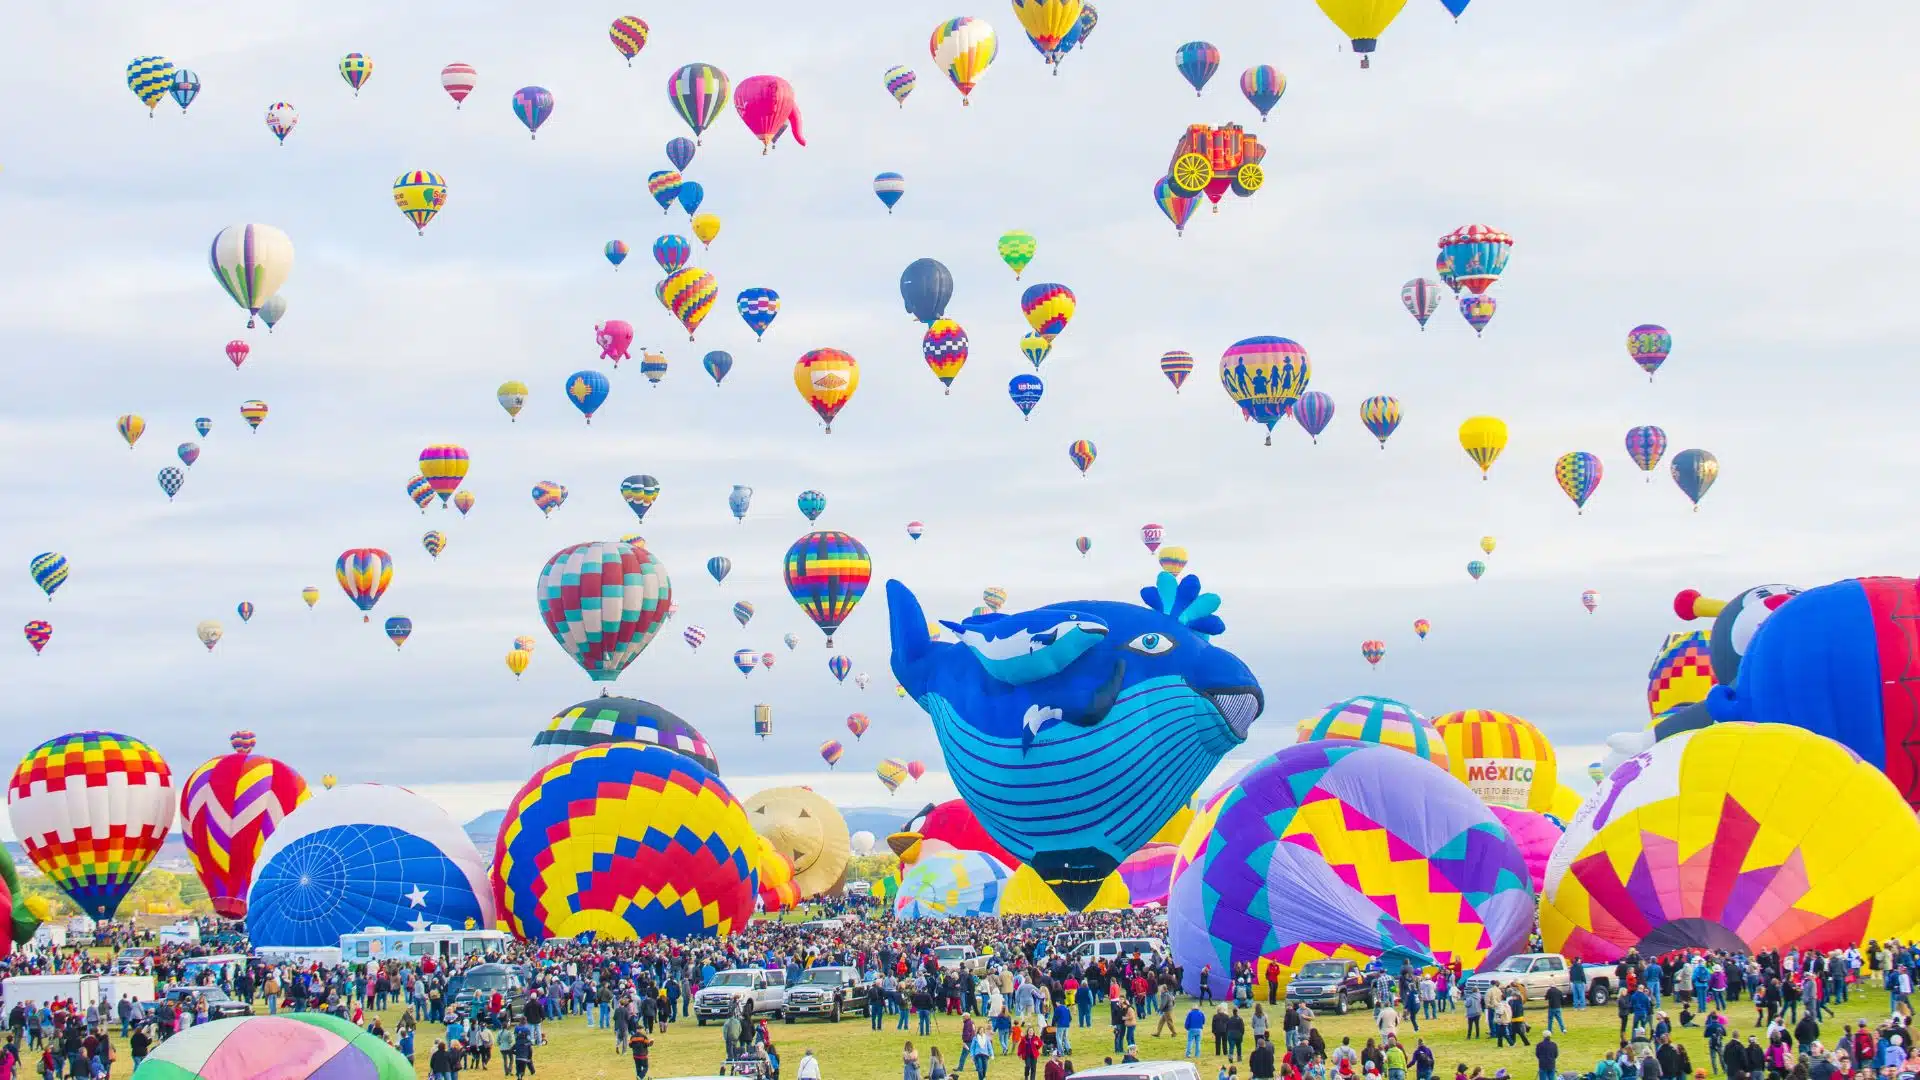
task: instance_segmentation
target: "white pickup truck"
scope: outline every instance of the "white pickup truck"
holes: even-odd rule
[[[972,946],[955,944],[937,946],[932,952],[939,967],[944,970],[983,972],[988,968],[988,957],[977,952]]]
[[[714,979],[694,995],[693,1010],[698,1025],[703,1026],[710,1020],[722,1022],[732,1013],[740,1000],[751,998],[755,1016],[778,1017],[786,1007],[786,974],[784,970],[730,969],[716,974]]]
[[[1482,993],[1491,985],[1507,986],[1518,983],[1525,1001],[1544,1001],[1549,987],[1556,986],[1571,998],[1570,966],[1562,955],[1555,953],[1528,953],[1508,957],[1495,967],[1475,973],[1463,980],[1463,992]],[[1585,965],[1584,970],[1587,987],[1587,1002],[1592,1005],[1602,1005],[1611,999],[1614,993],[1612,968],[1601,965]]]

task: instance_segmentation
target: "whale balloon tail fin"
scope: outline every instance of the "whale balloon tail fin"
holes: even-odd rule
[[[891,666],[896,678],[911,695],[918,697],[918,686],[921,680],[912,677],[914,670],[933,651],[933,642],[929,633],[925,614],[915,595],[901,582],[890,579],[886,585],[892,651]]]

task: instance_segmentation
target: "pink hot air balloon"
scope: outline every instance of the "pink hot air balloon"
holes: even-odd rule
[[[602,349],[600,359],[611,359],[616,369],[620,359],[630,358],[628,350],[634,338],[634,330],[629,322],[615,319],[595,326],[596,341]]]
[[[225,354],[237,370],[248,357],[250,353],[250,345],[243,340],[236,339],[229,341],[225,347]]]
[[[455,101],[457,110],[476,85],[477,79],[476,69],[472,65],[461,62],[454,62],[443,67],[441,74],[443,89]]]
[[[777,76],[757,75],[745,79],[735,87],[734,103],[738,114],[746,126],[763,142],[763,156],[770,150],[778,136],[790,126],[796,142],[804,147],[806,143],[801,127],[801,117],[791,85],[783,78]]]

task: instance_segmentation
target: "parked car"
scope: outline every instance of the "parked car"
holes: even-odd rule
[[[782,1018],[790,1024],[803,1016],[822,1016],[837,1024],[844,1012],[857,1012],[865,1015],[867,1008],[866,994],[870,984],[854,966],[827,966],[807,969],[786,988]]]
[[[1351,1005],[1357,1002],[1372,1007],[1374,995],[1366,976],[1357,963],[1351,960],[1327,959],[1306,962],[1292,978],[1285,993],[1288,1002],[1303,1003],[1316,1010],[1331,1009],[1340,1014],[1347,1013]]]
[[[448,1011],[457,1016],[471,1016],[483,1010],[496,990],[502,994],[506,1011],[518,1015],[530,997],[525,975],[520,968],[505,964],[480,964],[450,979],[447,993]]]
[[[1556,986],[1571,998],[1571,967],[1562,955],[1555,953],[1527,953],[1508,957],[1495,967],[1467,977],[1462,984],[1464,992],[1484,993],[1488,986],[1518,984],[1524,1001],[1543,1000],[1549,987]],[[1612,970],[1603,966],[1592,965],[1585,967],[1588,1003],[1595,1005],[1605,1004],[1613,995]]]
[[[936,947],[932,952],[939,967],[944,970],[970,970],[976,972],[986,971],[989,962],[987,957],[977,952],[971,945],[950,944]]]
[[[786,1007],[786,974],[784,970],[730,969],[716,974],[714,980],[699,990],[694,996],[693,1010],[698,1026],[704,1026],[709,1020],[724,1021],[742,998],[750,998],[753,1002],[755,1015],[779,1016]]]
[[[242,1001],[232,998],[222,988],[209,986],[176,986],[168,989],[160,1000],[168,1001],[178,1009],[196,1012],[199,1004],[204,1002],[210,1019],[223,1019],[253,1015],[253,1007]],[[149,1019],[155,1014],[158,1001],[141,1003]]]
[[[1097,959],[1113,961],[1138,955],[1150,959],[1157,957],[1164,959],[1170,955],[1164,940],[1156,938],[1092,938],[1079,943],[1071,954],[1071,960],[1082,965]]]

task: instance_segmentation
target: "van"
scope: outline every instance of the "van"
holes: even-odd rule
[[[1073,949],[1070,959],[1077,964],[1083,965],[1096,959],[1112,961],[1137,955],[1149,958],[1164,958],[1168,956],[1168,948],[1163,940],[1154,938],[1094,938],[1081,943]]]

